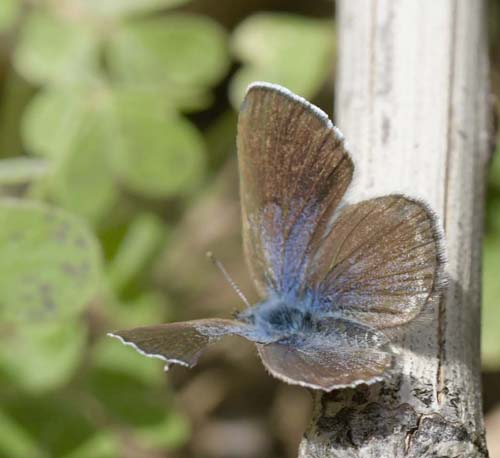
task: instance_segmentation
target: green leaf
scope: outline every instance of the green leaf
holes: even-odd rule
[[[0,362],[4,371],[10,380],[17,386],[29,391],[36,393],[58,388],[67,382],[73,374],[81,360],[86,343],[86,330],[83,324],[75,321],[74,322],[57,323],[29,325],[20,326],[12,333],[2,336],[0,351]],[[15,353],[11,350],[15,348]]]
[[[498,149],[494,154],[489,172],[486,219],[486,235],[483,242],[483,263],[482,270],[483,276],[482,289],[482,308],[481,353],[483,367],[488,370],[498,370],[500,366],[500,340],[498,331],[500,327],[500,284],[498,280],[498,272],[500,268],[500,159]]]
[[[24,458],[29,457],[38,458],[36,457],[44,458],[44,454],[40,452],[30,436],[19,423],[14,420],[7,414],[0,410],[0,456],[3,456],[11,458]]]
[[[200,134],[194,126],[186,120],[180,117],[158,118],[147,118],[137,112],[133,113],[116,113],[118,120],[114,134],[116,141],[110,157],[112,169],[125,185],[134,191],[151,197],[160,198],[190,191],[199,183],[203,172],[205,159],[203,142]]]
[[[110,264],[108,272],[115,291],[119,291],[136,275],[144,270],[145,266],[155,253],[157,253],[165,239],[165,227],[160,219],[151,214],[143,214],[137,216],[133,221],[120,245],[118,252]]]
[[[108,163],[107,153],[113,140],[109,133],[108,121],[110,109],[110,96],[106,89],[95,86],[70,90],[50,89],[40,92],[33,100],[25,114],[23,126],[23,141],[32,153],[51,158],[54,165],[54,173],[47,182],[48,193],[52,199],[62,207],[83,216],[94,223],[98,223],[118,199],[118,190]]]
[[[89,116],[83,118],[80,128],[68,148],[67,153],[53,177],[50,184],[51,197],[62,207],[83,216],[86,220],[96,224],[104,218],[118,199],[118,189],[111,171],[106,154],[108,145],[111,140],[109,133],[99,117],[92,117],[89,112]]]
[[[24,113],[22,128],[23,141],[27,149],[34,154],[52,159],[56,162],[60,161],[68,152],[91,113],[95,115],[99,108],[99,93],[89,90],[79,89],[65,90],[50,88],[40,92],[34,97]]]
[[[15,23],[18,17],[21,10],[21,0],[2,0],[0,3],[0,33],[12,27]]]
[[[132,372],[123,373],[122,369],[112,365],[105,368],[94,368],[91,375],[89,388],[95,397],[117,422],[129,426],[133,439],[140,442],[144,447],[151,448],[177,447],[186,441],[189,435],[189,427],[186,419],[173,409],[171,403],[165,395],[165,390],[163,384],[146,384]],[[157,366],[158,371],[162,373],[161,368]]]
[[[25,321],[35,322],[68,318],[77,315],[97,294],[101,285],[101,261],[100,250],[94,236],[80,220],[62,210],[37,203],[11,199],[1,199],[0,204],[0,321],[14,322]]]
[[[0,186],[7,185],[16,185],[30,183],[46,175],[48,171],[48,166],[47,161],[43,160],[23,157],[15,157],[17,158],[12,158],[0,160]]]
[[[174,412],[165,417],[163,421],[151,426],[141,428],[137,428],[134,432],[135,437],[146,447],[150,448],[167,449],[177,448],[185,444],[190,437],[191,429],[186,417]]]
[[[50,458],[64,456],[80,446],[96,434],[96,427],[90,422],[95,421],[93,409],[96,403],[83,392],[73,398],[67,395],[47,394],[43,396],[30,396],[24,392],[6,399],[2,399],[2,406],[4,410],[17,424],[21,425],[26,432],[38,446],[38,454],[27,454],[22,457],[37,457]]]
[[[164,116],[166,114],[174,114],[178,111],[198,111],[207,107],[212,101],[212,96],[203,88],[197,88],[190,86],[168,85],[159,86],[152,84],[143,84],[131,82],[113,84],[113,96],[115,104],[120,104],[129,105],[128,109],[136,108],[144,115],[151,116],[159,113]]]
[[[172,90],[176,88],[185,91],[189,88],[195,91],[199,88],[206,88],[216,83],[227,73],[229,60],[225,33],[216,23],[204,17],[184,14],[173,14],[168,16],[151,18],[124,23],[110,38],[106,54],[110,70],[116,79],[123,82],[161,87]]]
[[[112,175],[117,177],[133,191],[153,197],[163,197],[189,191],[197,185],[202,175],[205,159],[202,137],[195,127],[185,119],[175,115],[172,107],[151,90],[138,88],[122,87],[115,89],[98,86],[89,86],[74,90],[46,90],[34,99],[25,116],[23,130],[24,142],[32,152],[53,159],[60,168],[54,183],[57,201],[65,207],[96,221],[105,213],[116,197]]]
[[[500,189],[496,189],[490,185],[488,192],[487,206],[486,231],[488,236],[493,239],[498,238],[500,234]]]
[[[498,274],[500,267],[500,238],[498,234],[485,237],[483,248],[483,295],[481,344],[482,352],[482,362],[484,367],[488,369],[497,370],[500,368],[500,340],[498,331],[500,328],[500,283],[498,280]]]
[[[171,104],[169,99],[159,95],[157,90],[153,87],[143,86],[132,84],[130,85],[117,85],[110,88],[108,93],[109,99],[108,110],[115,110],[112,114],[124,117],[132,117],[139,116],[147,119],[154,118],[163,118],[168,115],[176,115],[176,108]]]
[[[147,384],[133,374],[117,371],[110,367],[104,368],[94,367],[90,375],[88,390],[101,404],[119,422],[135,427],[150,427],[162,422],[171,408],[170,402],[165,394],[164,386]],[[162,372],[161,366],[157,369]]]
[[[497,188],[500,188],[500,135],[498,135],[496,139],[496,144],[497,146],[494,153],[492,157],[491,165],[489,169],[489,181],[491,185]]]
[[[107,309],[108,315],[113,319],[113,328],[118,329],[128,328],[161,322],[169,321],[172,317],[172,311],[173,307],[168,297],[164,294],[154,290],[147,290],[132,300],[124,302],[109,301]]]
[[[67,0],[68,3],[81,8],[92,14],[105,18],[112,18],[135,14],[143,14],[153,12],[159,9],[172,8],[183,4],[189,2],[189,0]]]
[[[314,96],[328,76],[333,58],[334,36],[331,21],[311,19],[290,14],[272,13],[260,13],[252,16],[241,23],[234,32],[231,41],[233,52],[244,64],[231,81],[229,93],[233,107],[238,108],[249,83],[258,80],[280,84],[307,98]]]
[[[64,456],[64,458],[115,458],[120,456],[121,442],[120,438],[116,435],[109,431],[100,431],[88,439],[75,450]]]
[[[75,19],[74,21],[53,15],[39,9],[33,11],[26,20],[21,30],[19,42],[14,55],[14,63],[20,74],[33,83],[40,84],[52,83],[57,84],[65,84],[93,80],[98,73],[98,49],[99,39],[96,33],[83,21]]]

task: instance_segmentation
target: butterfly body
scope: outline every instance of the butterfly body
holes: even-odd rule
[[[354,166],[341,133],[321,110],[282,87],[267,83],[254,83],[248,89],[238,120],[238,154],[244,249],[248,267],[262,301],[237,314],[235,319],[205,319],[141,327],[109,334],[147,356],[160,358],[168,362],[192,367],[208,344],[230,334],[241,336],[255,343],[263,364],[272,375],[285,382],[327,391],[381,380],[391,367],[394,359],[390,341],[385,332],[389,328],[401,328],[419,315],[430,299],[439,295],[445,285],[443,236],[435,215],[425,203],[399,194],[378,197],[341,207],[340,202],[352,179]]]
[[[255,305],[237,314],[236,318],[249,325],[254,331],[255,338],[250,339],[260,343],[267,343],[274,342],[285,339],[294,334],[311,331],[315,322],[314,314],[314,310],[310,301],[306,300],[293,301],[286,297],[274,296]]]

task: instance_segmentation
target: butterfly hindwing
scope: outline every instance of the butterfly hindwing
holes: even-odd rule
[[[281,342],[265,345],[257,344],[260,357],[266,367],[272,375],[288,383],[326,391],[378,380],[391,365],[393,360],[392,352],[388,347],[388,341],[384,334],[360,323],[340,318],[329,318],[322,323],[322,327],[315,332],[304,336],[298,341]]]
[[[264,83],[258,83],[250,86],[242,106],[238,123],[238,150],[244,245],[247,262],[259,292],[264,297],[270,292],[287,293],[303,284],[306,254],[311,250],[311,242],[324,228],[342,197],[351,180],[353,168],[352,162],[345,149],[343,137],[324,113],[301,98],[280,87]]]
[[[343,208],[315,254],[307,273],[307,284],[316,291],[323,304],[342,315],[362,322],[379,329],[397,326],[406,323],[418,315],[427,301],[444,284],[443,271],[444,259],[441,233],[437,225],[436,218],[424,203],[400,195],[391,195],[368,200]]]

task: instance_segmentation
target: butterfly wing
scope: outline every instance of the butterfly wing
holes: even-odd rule
[[[248,90],[240,112],[238,124],[238,150],[244,247],[249,268],[258,290],[263,297],[271,291],[286,293],[303,285],[307,257],[306,253],[311,249],[311,241],[323,231],[349,184],[352,178],[353,166],[344,146],[343,136],[332,124],[324,113],[303,99],[278,86],[262,83],[254,83]]]
[[[108,333],[112,337],[118,338],[123,343],[132,347],[145,356],[163,359],[166,363],[166,369],[171,364],[177,364],[189,367],[193,367],[207,346],[226,335],[242,333],[244,325],[236,321],[223,319],[202,319],[183,322],[171,323],[140,327]]]
[[[314,255],[314,261],[309,264],[306,283],[315,291],[325,307],[338,311],[344,316],[357,320],[379,329],[397,326],[408,322],[418,314],[431,296],[437,292],[444,283],[443,267],[444,263],[443,237],[433,212],[424,203],[399,195],[391,195],[368,200],[343,208]]]
[[[323,331],[307,335],[299,342],[290,342],[274,343],[266,345],[257,344],[260,356],[265,366],[273,376],[288,383],[326,391],[342,388],[355,386],[361,383],[370,383],[381,379],[382,374],[391,366],[394,357],[388,347],[388,341],[384,334],[360,323],[340,318],[326,320],[323,324]]]

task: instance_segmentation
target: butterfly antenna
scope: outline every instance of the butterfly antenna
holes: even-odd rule
[[[251,305],[246,297],[238,286],[230,276],[222,264],[220,260],[215,257],[212,252],[208,251],[206,255],[211,261],[220,271],[222,273],[226,280],[237,294],[247,307],[251,307]]]

